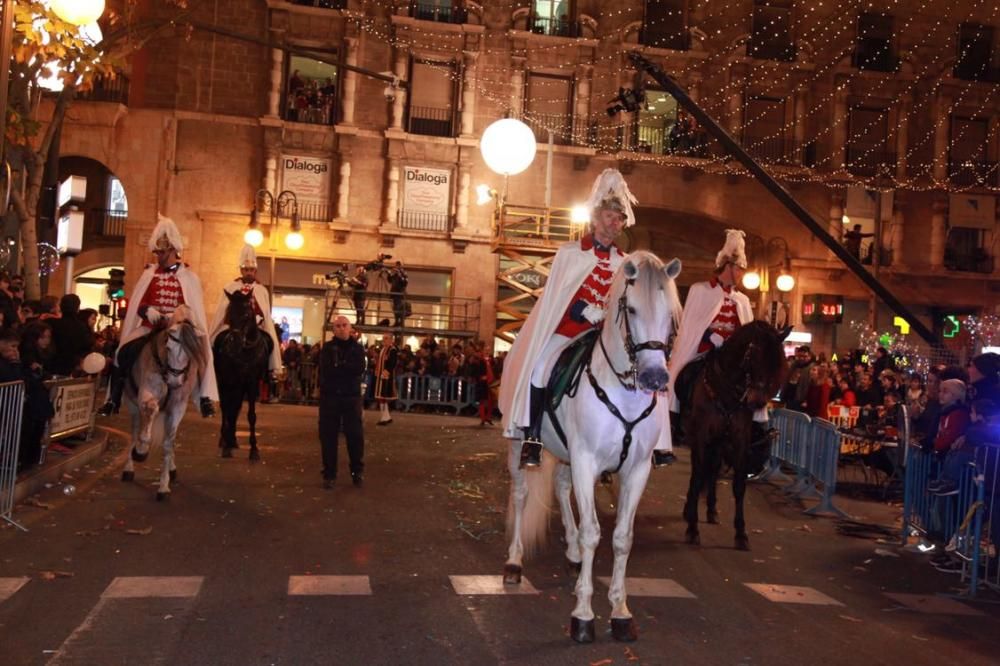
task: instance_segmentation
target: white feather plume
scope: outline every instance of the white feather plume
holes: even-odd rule
[[[158,222],[149,238],[148,245],[150,252],[155,251],[157,240],[165,236],[179,256],[183,249],[183,241],[179,230],[173,220],[158,213]]]
[[[257,258],[253,246],[245,243],[241,249],[239,260],[239,268],[250,267],[257,268]]]
[[[745,232],[738,229],[726,229],[726,240],[724,246],[717,255],[716,262],[716,267],[722,266],[729,261],[745,269],[747,266],[747,260],[745,252]]]
[[[598,176],[593,185],[592,190],[586,204],[588,210],[592,213],[599,207],[602,201],[611,198],[618,199],[623,209],[626,217],[625,226],[632,226],[635,222],[635,217],[632,208],[632,204],[638,204],[637,200],[628,188],[623,176],[617,169],[607,168]]]

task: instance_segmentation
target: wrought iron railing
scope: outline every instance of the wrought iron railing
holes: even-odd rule
[[[988,254],[984,248],[976,248],[971,251],[959,251],[946,247],[943,264],[946,269],[954,271],[962,271],[986,274],[992,274],[994,270],[994,258]]]
[[[347,0],[289,0],[293,5],[307,6],[328,9],[345,9],[347,6]]]
[[[743,147],[755,158],[770,163],[790,165],[798,165],[803,163],[803,151],[801,145],[794,141],[782,136],[761,137],[743,136]]]
[[[113,102],[128,105],[129,78],[120,74],[112,78],[100,76],[95,78],[92,88],[86,91],[76,93],[75,99],[81,101],[104,102]]]
[[[128,212],[124,210],[104,210],[99,209],[88,211],[89,215],[93,221],[91,228],[96,229],[99,234],[106,238],[124,238],[126,231],[126,226],[128,218]]]
[[[410,16],[417,19],[444,23],[461,24],[467,21],[467,12],[465,8],[453,2],[442,3],[431,0],[416,0],[410,3]]]
[[[537,143],[548,143],[548,131],[552,131],[554,144],[569,145],[574,143],[572,135],[572,113],[537,113],[529,111],[525,114],[524,121],[534,132]]]
[[[403,228],[424,231],[440,232],[444,233],[450,231],[451,225],[451,216],[446,213],[435,213],[400,210],[398,216],[398,227]]]
[[[407,132],[415,134],[444,137],[450,137],[454,135],[453,126],[453,116],[452,109],[448,108],[427,107],[421,106],[411,106],[409,110]]]
[[[301,219],[312,221],[321,221],[325,222],[329,221],[333,218],[332,211],[332,204],[324,202],[298,201],[298,211]]]
[[[577,21],[572,20],[567,17],[561,17],[541,16],[535,15],[531,17],[530,31],[537,34],[565,37],[579,37],[579,26]]]
[[[648,26],[643,28],[640,34],[640,42],[645,46],[678,50],[689,50],[691,41],[689,32],[686,28],[682,26],[672,29],[665,26],[649,27]]]
[[[949,179],[953,185],[961,187],[995,187],[998,181],[998,163],[994,161],[972,160],[949,161]]]
[[[896,153],[867,145],[850,144],[846,145],[846,167],[851,173],[864,176],[874,176],[893,171],[896,167],[897,159]]]

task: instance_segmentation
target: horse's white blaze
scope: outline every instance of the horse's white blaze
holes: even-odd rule
[[[621,467],[618,512],[613,538],[614,556],[613,573],[609,590],[613,618],[630,618],[624,577],[632,544],[635,513],[651,468],[651,453],[659,436],[661,423],[667,423],[656,410],[668,409],[666,400],[659,400],[652,413],[633,427],[631,447],[625,460],[620,462],[625,428],[597,396],[585,373],[575,397],[565,396],[556,414],[567,436],[570,467],[545,465],[537,471],[519,470],[520,442],[512,441],[508,461],[512,481],[508,520],[512,532],[507,564],[520,566],[523,554],[540,536],[525,527],[542,524],[550,511],[546,500],[552,496],[529,497],[545,476],[550,485],[554,477],[567,545],[566,555],[569,560],[582,563],[576,586],[577,602],[572,616],[581,620],[593,620],[592,598],[594,589],[592,564],[601,535],[594,500],[594,485],[601,472]],[[625,389],[616,375],[633,365],[625,346],[625,315],[629,318],[633,343],[666,342],[681,309],[673,279],[680,271],[680,262],[675,260],[665,267],[652,253],[638,252],[627,258],[613,280],[601,339],[608,354],[607,360],[598,344],[591,359],[591,370],[598,384],[627,421],[634,421],[649,407],[655,394]],[[650,349],[638,352],[636,360],[638,374],[655,370],[651,375],[659,382],[659,372],[666,373],[666,358],[662,350]],[[547,419],[542,427],[542,441],[552,444],[550,451],[558,451],[559,437]],[[628,287],[626,311],[619,312],[618,305],[628,280],[633,281]],[[575,493],[580,525],[575,523],[570,502],[571,493]]]

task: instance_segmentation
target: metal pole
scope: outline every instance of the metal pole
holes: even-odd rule
[[[545,196],[545,206],[547,210],[551,209],[552,179],[553,156],[554,148],[553,130],[548,130],[547,158],[546,165]]]
[[[74,255],[66,255],[63,262],[64,270],[64,294],[68,294],[73,293]]]
[[[14,0],[0,0],[2,4],[0,11],[0,59],[1,64],[0,71],[0,118],[0,148],[4,148],[6,127],[6,112],[8,100],[9,73],[13,35],[13,10]],[[4,150],[0,150],[1,157]]]
[[[914,330],[929,344],[939,346],[941,342],[936,335],[887,289],[879,282],[803,208],[801,204],[742,148],[717,122],[689,97],[684,89],[658,66],[637,51],[629,52],[629,57],[635,66],[648,74],[665,90],[671,94],[682,107],[693,115],[722,145],[732,155],[752,173],[760,183],[850,269],[861,281],[896,313],[908,321]]]

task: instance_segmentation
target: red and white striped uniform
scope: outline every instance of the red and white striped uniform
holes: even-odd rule
[[[165,269],[157,267],[150,284],[143,295],[139,304],[140,312],[144,312],[143,306],[153,307],[165,317],[170,317],[178,306],[185,303],[183,291],[175,273],[179,264]],[[151,328],[152,326],[143,315],[142,325]]]
[[[556,334],[570,338],[574,337],[595,326],[587,321],[577,321],[571,318],[570,311],[575,303],[581,300],[587,303],[601,308],[605,307],[613,276],[610,262],[611,248],[604,248],[595,243],[592,235],[588,235],[581,239],[581,248],[586,251],[591,249],[597,258],[597,264],[583,282],[571,300],[570,304],[555,331]]]
[[[715,345],[706,338],[715,333],[724,340],[728,339],[740,326],[736,303],[731,297],[732,287],[722,287],[725,295],[718,313],[708,327],[708,331],[698,346],[698,353],[703,353],[711,350]],[[713,288],[720,285],[714,278],[710,283]]]

